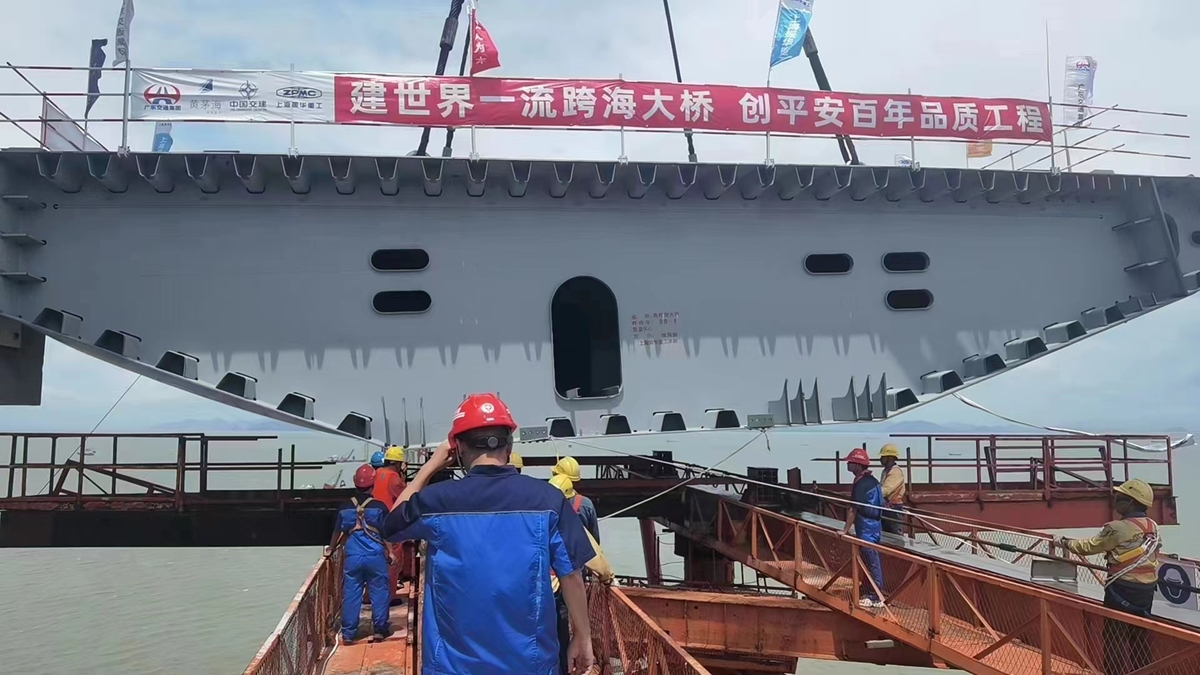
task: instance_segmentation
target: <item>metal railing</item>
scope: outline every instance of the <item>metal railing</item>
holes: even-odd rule
[[[1146,479],[1149,473],[1161,473],[1160,480],[1150,477],[1147,481],[1173,492],[1173,476],[1171,438],[1161,435],[1072,436],[1068,435],[951,435],[891,434],[894,439],[914,439],[917,447],[906,447],[898,464],[905,472],[909,492],[918,496],[925,487],[954,485],[971,490],[978,495],[989,491],[1023,489],[1042,491],[1047,499],[1061,492],[1084,489],[1109,491],[1126,480],[1137,477]],[[1162,453],[1131,456],[1131,447],[1135,445],[1156,444],[1165,448]],[[815,461],[838,462],[836,484],[842,484],[844,470],[840,451],[832,458],[821,458]],[[947,456],[956,452],[966,455],[962,457]]]
[[[919,167],[918,146],[939,159],[925,163],[931,166],[1028,170],[1071,171],[1100,158],[1129,160],[1131,165],[1119,167],[1122,173],[1155,175],[1163,160],[1179,162],[1192,159],[1177,152],[1180,142],[1191,138],[1179,121],[1188,119],[1186,114],[1150,111],[1113,106],[1068,106],[1072,109],[1087,107],[1094,112],[1079,124],[1100,126],[1053,124],[1053,142],[995,141],[1001,154],[985,165],[972,167],[966,151],[980,142],[946,138],[884,138],[850,135],[856,144],[873,149],[885,157],[901,153]],[[40,113],[43,99],[59,108],[82,108],[87,97],[86,74],[93,70],[125,74],[126,68],[0,64],[0,72],[12,75],[15,89],[0,89],[0,124],[16,131],[15,138],[28,147],[47,148],[47,134],[54,136],[60,151],[131,150],[131,138],[151,139],[155,121],[132,119],[124,102],[130,97],[128,77],[119,92],[99,92],[94,116],[85,120],[64,115],[56,121],[60,131],[47,130]],[[625,150],[627,134],[685,134],[741,137],[764,140],[763,164],[774,164],[771,146],[784,138],[805,148],[821,147],[832,152],[832,136],[787,136],[733,131],[684,129],[586,128],[554,128],[561,130],[605,134],[616,141],[610,155],[599,157],[535,157],[489,156],[471,126],[470,149],[455,156],[490,159],[548,159],[628,162]],[[386,123],[357,122],[352,125],[313,120],[273,120],[243,121],[192,119],[173,122],[178,125],[210,124],[286,126],[290,131],[286,148],[279,147],[277,154],[299,155],[298,129],[317,128],[322,133],[303,139],[308,154],[348,155],[345,148],[357,138],[351,129],[367,127],[391,129],[413,135],[420,134],[420,127],[400,127]],[[500,129],[516,131],[545,131],[544,127],[505,126]],[[248,72],[283,75],[299,71],[233,70],[223,72]],[[180,148],[174,152],[206,152],[204,148]],[[1155,128],[1135,128],[1151,120]],[[963,148],[950,155],[944,150],[948,147]],[[1108,141],[1117,137],[1124,141],[1111,146]],[[1050,102],[1052,112],[1064,105]]]
[[[780,582],[833,609],[841,611],[960,669],[984,675],[1011,673],[1136,675],[1189,675],[1200,671],[1200,633],[1189,627],[1120,613],[1087,599],[882,545],[869,543],[826,528],[714,495],[707,507],[710,520],[674,529],[723,555]],[[882,584],[872,576],[868,556],[880,559]],[[873,595],[879,602],[865,604],[860,601]]]
[[[592,670],[599,675],[632,675],[636,673],[651,675],[708,675],[709,671],[690,655],[618,587],[593,583],[588,585],[588,606],[594,653],[598,667]]]
[[[7,463],[0,464],[0,471],[6,490],[0,500],[0,509],[46,508],[50,505],[66,508],[184,509],[188,504],[213,499],[227,505],[281,506],[297,492],[296,472],[324,470],[335,463],[330,461],[297,461],[295,443],[287,453],[283,447],[275,448],[274,462],[245,459],[246,448],[238,448],[238,460],[214,460],[212,452],[278,438],[272,435],[211,435],[202,433],[120,434],[98,433],[0,433],[0,457],[7,446]],[[241,486],[235,491],[211,489],[210,482],[214,477],[249,473],[264,476],[261,484]],[[169,456],[169,461],[127,460],[130,454],[141,457],[156,454]],[[340,498],[338,493],[329,493],[329,500]]]
[[[276,628],[245,670],[243,675],[316,675],[336,643],[339,626],[342,595],[342,553],[338,550],[329,556],[323,557],[304,582]]]

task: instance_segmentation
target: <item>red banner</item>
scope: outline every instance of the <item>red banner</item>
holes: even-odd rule
[[[944,138],[974,140],[1046,141],[1052,137],[1051,120],[1047,103],[1018,99],[987,99],[906,95],[875,95],[719,85],[626,82],[619,80],[523,80],[475,77],[387,77],[338,75],[335,79],[335,118],[338,123],[370,122],[417,126],[464,127],[571,127],[664,129],[810,135],[843,135],[894,138]]]

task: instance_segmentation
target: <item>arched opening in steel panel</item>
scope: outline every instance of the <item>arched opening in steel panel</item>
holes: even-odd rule
[[[551,303],[551,319],[555,388],[556,394],[564,399],[613,397],[620,393],[622,382],[619,317],[617,302],[614,294],[608,286],[594,277],[580,276],[567,280],[556,290]]]

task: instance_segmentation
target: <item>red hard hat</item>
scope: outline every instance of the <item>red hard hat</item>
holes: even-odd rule
[[[375,481],[375,476],[376,470],[368,464],[364,464],[356,469],[353,480],[355,487],[361,490],[365,490],[372,487]]]
[[[470,394],[458,408],[454,416],[449,437],[451,441],[460,434],[476,428],[497,426],[506,427],[511,431],[515,431],[517,427],[506,405],[493,393]]]
[[[846,459],[846,464],[858,464],[868,468],[871,462],[868,453],[862,448],[854,448],[849,454]]]

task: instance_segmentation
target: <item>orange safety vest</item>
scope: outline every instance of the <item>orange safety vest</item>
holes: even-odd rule
[[[572,507],[575,513],[578,514],[581,508],[583,496],[581,494],[577,493],[571,502]],[[555,577],[556,575],[555,571],[551,567],[550,573],[551,577]]]
[[[1122,562],[1111,555],[1109,558],[1108,573],[1110,577],[1123,573],[1138,572],[1154,574],[1157,570],[1156,561],[1153,556],[1139,564],[1139,560],[1145,556],[1140,554]],[[1125,521],[1136,526],[1143,534],[1143,543],[1137,549],[1133,549],[1130,553],[1140,550],[1145,544],[1145,539],[1153,535],[1157,535],[1157,524],[1148,517],[1130,518]]]

